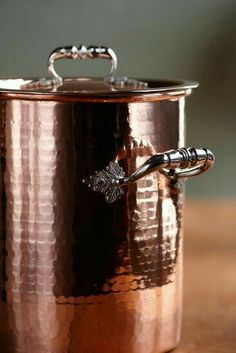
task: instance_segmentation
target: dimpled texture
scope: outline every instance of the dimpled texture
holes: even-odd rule
[[[105,167],[113,160],[117,160],[128,176],[148,158],[155,153],[183,146],[183,97],[179,100],[145,103],[120,104],[43,102],[14,100],[1,103],[1,195],[0,286],[1,290],[0,313],[0,347],[4,347],[4,353],[157,353],[170,350],[177,344],[180,334],[182,288],[182,238],[181,234],[182,204],[182,186],[174,184],[156,171],[125,187],[124,197],[112,204],[104,202],[104,195],[95,192],[82,183],[82,179]]]

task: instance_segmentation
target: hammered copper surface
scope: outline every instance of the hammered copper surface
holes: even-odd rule
[[[152,154],[184,146],[184,97],[179,100],[129,104],[75,103],[12,100],[1,103],[1,170],[0,277],[1,298],[0,305],[0,353],[160,353],[175,347],[179,339],[180,331],[182,296],[182,261],[181,242],[182,185],[172,185],[171,181],[157,173],[150,174],[133,184],[129,185],[123,198],[112,205],[105,203],[103,196],[90,190],[82,182],[83,178],[103,168],[112,160],[117,158],[128,175]]]

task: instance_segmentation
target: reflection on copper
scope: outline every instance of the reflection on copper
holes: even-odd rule
[[[123,198],[111,205],[104,202],[103,196],[88,189],[82,182],[83,177],[103,168],[112,160],[117,159],[128,175],[152,154],[179,147],[179,101],[166,101],[151,103],[109,104],[73,103],[11,100],[2,111],[6,126],[3,127],[6,153],[1,160],[1,199],[7,206],[2,208],[0,268],[1,274],[0,288],[3,294],[0,303],[0,347],[4,347],[4,353],[159,353],[173,348],[178,342],[180,333],[182,286],[181,218],[182,208],[182,189],[158,173],[153,173],[127,186]]]

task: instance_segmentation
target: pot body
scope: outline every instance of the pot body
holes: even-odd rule
[[[184,97],[159,101],[132,103],[105,103],[61,102],[11,99],[1,101],[1,188],[0,289],[1,293],[0,308],[0,351],[6,353],[155,353],[165,352],[177,346],[180,335],[182,299],[182,214],[183,192],[181,182],[177,185],[157,172],[147,175],[135,183],[127,185],[123,197],[112,204],[106,204],[103,195],[87,188],[82,182],[83,178],[105,167],[113,160],[117,159],[128,175],[147,159],[156,153],[184,146]]]

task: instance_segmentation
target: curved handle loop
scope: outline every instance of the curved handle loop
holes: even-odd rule
[[[114,74],[117,68],[117,57],[114,51],[110,48],[103,46],[91,46],[87,47],[83,45],[78,46],[72,45],[74,46],[70,46],[60,47],[53,50],[48,59],[48,69],[49,73],[55,81],[62,82],[63,78],[56,72],[54,65],[55,61],[61,59],[77,59],[77,58],[82,60],[87,59],[91,59],[100,58],[109,60],[111,65],[110,70],[107,76],[110,77],[114,76]]]
[[[215,158],[213,154],[209,149],[203,148],[199,149],[193,148],[182,148],[178,150],[173,150],[162,153],[157,154],[148,159],[148,160],[133,173],[129,176],[129,181],[135,181],[139,179],[145,175],[150,173],[156,170],[163,174],[167,177],[172,179],[187,178],[194,176],[199,175],[205,172],[213,165]]]
[[[203,148],[199,149],[193,148],[180,148],[182,149],[169,151],[154,155],[141,165],[137,170],[127,177],[118,163],[112,162],[107,166],[105,170],[99,171],[82,181],[95,191],[99,191],[105,194],[105,198],[108,203],[112,203],[125,192],[122,187],[122,185],[134,182],[148,174],[157,171],[165,175],[166,177],[177,181],[180,178],[186,178],[198,175],[203,173],[210,169],[213,165],[215,160],[214,154],[209,149]]]

